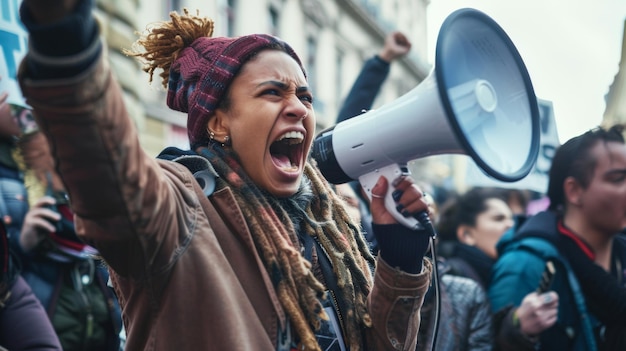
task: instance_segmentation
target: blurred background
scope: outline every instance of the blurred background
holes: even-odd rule
[[[596,2],[548,1],[531,0],[525,1],[484,0],[480,1],[426,0],[96,0],[103,33],[109,48],[109,58],[119,81],[124,88],[127,104],[141,134],[141,141],[146,150],[154,155],[169,145],[188,148],[185,115],[168,109],[165,104],[164,91],[156,74],[153,84],[148,86],[148,75],[143,72],[139,63],[123,54],[121,49],[130,47],[137,37],[135,32],[144,30],[150,23],[168,19],[169,12],[187,9],[214,18],[217,36],[234,36],[252,33],[267,33],[279,36],[291,44],[304,62],[315,97],[315,106],[319,131],[333,124],[344,98],[365,61],[381,48],[386,34],[393,30],[400,30],[409,37],[413,45],[409,55],[392,64],[391,72],[375,103],[374,108],[394,100],[419,84],[433,69],[434,49],[439,28],[445,17],[458,8],[473,7],[488,14],[509,34],[527,65],[539,102],[541,118],[541,148],[536,166],[529,176],[519,182],[499,184],[481,173],[469,157],[462,155],[432,156],[410,162],[414,176],[438,189],[460,192],[477,185],[492,185],[524,189],[540,194],[547,188],[547,174],[554,149],[571,137],[598,124],[626,123],[626,45],[624,41],[626,0],[601,0]],[[11,64],[25,48],[26,39],[14,40],[19,0],[2,0],[0,6],[0,38],[5,60],[0,62],[0,75],[12,77]]]

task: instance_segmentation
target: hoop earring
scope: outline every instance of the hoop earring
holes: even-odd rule
[[[215,133],[212,131],[208,130],[209,137],[209,141],[215,143],[219,143],[222,147],[229,146],[231,145],[230,136],[227,135],[225,136],[223,141],[221,142],[215,139]]]

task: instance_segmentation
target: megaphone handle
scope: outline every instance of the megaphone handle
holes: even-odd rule
[[[375,185],[380,177],[383,176],[390,182],[392,182],[399,177],[409,175],[410,173],[407,166],[395,163],[375,170],[360,176],[359,181],[370,201],[372,200],[372,189]],[[423,227],[417,219],[412,217],[405,217],[396,210],[396,203],[392,196],[393,191],[389,188],[384,199],[385,206],[387,209],[398,222],[413,230],[423,229]]]

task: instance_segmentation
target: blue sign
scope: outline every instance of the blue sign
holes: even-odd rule
[[[20,63],[27,51],[27,32],[20,20],[19,15],[19,6],[22,0],[2,0],[0,3],[0,42],[1,46],[0,57],[0,91],[7,91],[9,94],[8,103],[22,106],[26,106],[20,89],[17,80],[17,71]]]

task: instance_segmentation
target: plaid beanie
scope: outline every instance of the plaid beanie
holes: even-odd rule
[[[288,44],[273,36],[262,34],[253,34],[234,38],[224,37],[202,37],[195,40],[187,47],[183,49],[175,60],[170,69],[167,100],[167,105],[174,110],[188,113],[187,127],[190,144],[192,149],[207,143],[209,139],[206,128],[209,118],[218,107],[225,95],[230,84],[245,62],[262,50],[269,49],[274,49],[282,51],[288,54],[299,64],[306,76],[304,69],[299,58],[294,51]]]

